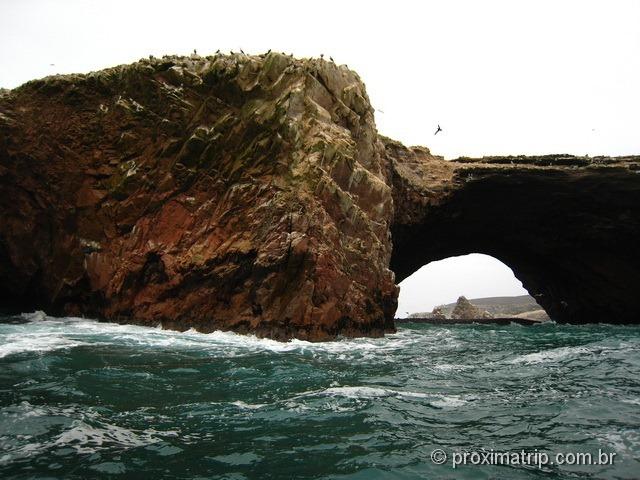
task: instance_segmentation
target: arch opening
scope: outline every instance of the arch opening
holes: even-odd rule
[[[423,152],[421,161],[410,162],[410,153],[398,151],[394,183],[394,203],[396,207],[391,232],[393,246],[390,265],[398,284],[425,264],[446,258],[477,252],[492,256],[510,267],[523,286],[552,319],[560,323],[639,323],[637,299],[640,258],[637,246],[637,236],[640,229],[640,186],[635,175],[622,168],[580,170],[577,164],[566,169],[530,166],[539,158],[519,160],[522,164],[513,166],[513,157],[495,158],[507,161],[508,167],[497,164],[485,164],[469,167],[467,163],[445,164],[450,170],[449,177],[433,169],[438,165]]]
[[[432,312],[434,308],[441,307],[444,312],[450,315],[458,298],[463,296],[482,311],[486,311],[493,316],[506,316],[530,314],[539,318],[545,318],[541,306],[531,297],[508,265],[491,256],[479,253],[473,253],[465,255],[453,256],[426,264],[401,281],[396,318],[406,318],[410,316],[423,318]]]

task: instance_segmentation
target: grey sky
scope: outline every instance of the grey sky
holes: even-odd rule
[[[478,298],[490,296],[499,296],[522,295],[527,294],[520,281],[516,279],[510,268],[492,257],[481,254],[472,254],[459,257],[453,257],[432,263],[423,267],[400,284],[401,288],[397,316],[404,317],[408,313],[431,311],[434,306],[454,302],[461,295],[471,298]]]
[[[556,153],[620,155],[640,152],[639,117],[640,105],[640,0],[433,1],[355,2],[329,0],[316,3],[247,1],[238,2],[141,0],[81,1],[0,0],[0,86],[12,88],[30,79],[56,73],[85,72],[165,53],[187,54],[197,49],[199,53],[242,49],[248,53],[261,53],[270,48],[301,56],[329,55],[357,71],[366,83],[371,101],[378,110],[375,117],[380,132],[409,144],[422,144],[449,158],[465,155],[520,153],[527,154]],[[476,275],[478,285],[497,285],[489,294],[501,295],[519,292],[517,283],[491,281],[485,274]],[[408,285],[414,281],[426,285],[428,280],[423,273],[405,282],[405,292],[414,291]],[[445,130],[437,136],[432,135],[438,123]],[[469,272],[470,264],[452,282]]]

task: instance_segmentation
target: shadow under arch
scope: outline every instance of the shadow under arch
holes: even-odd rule
[[[412,178],[395,164],[394,187],[395,218],[391,228],[393,247],[390,265],[398,283],[426,264],[434,261],[476,252],[492,256],[510,267],[526,289],[555,321],[570,323],[640,323],[639,295],[640,291],[640,181],[636,173],[621,169],[582,170],[547,168],[501,168],[484,165],[471,169],[457,164],[445,187],[436,187],[425,181],[433,164],[419,159],[410,164]]]

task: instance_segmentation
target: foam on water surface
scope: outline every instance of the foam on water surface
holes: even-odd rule
[[[192,478],[252,478],[258,470],[263,478],[346,478],[370,475],[394,478],[443,478],[451,475],[450,467],[433,465],[428,454],[435,448],[472,450],[486,448],[500,450],[537,448],[547,452],[610,449],[620,455],[620,463],[597,471],[584,467],[539,471],[534,469],[485,467],[457,472],[483,478],[541,479],[586,477],[633,478],[640,469],[640,418],[637,411],[640,395],[640,333],[635,327],[538,325],[534,327],[473,325],[451,326],[407,325],[385,338],[346,338],[322,344],[297,340],[282,342],[225,332],[180,332],[75,318],[53,318],[38,312],[0,322],[0,477],[85,479],[97,476],[181,478],[187,471]]]

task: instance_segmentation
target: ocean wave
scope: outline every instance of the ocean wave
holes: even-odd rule
[[[243,410],[254,410],[262,408],[268,405],[266,404],[250,404],[239,400],[237,401],[231,402],[231,405],[233,405]]]
[[[149,445],[155,443],[162,441],[154,435],[158,433],[153,430],[134,431],[117,425],[102,422],[95,426],[81,420],[75,420],[71,428],[63,432],[59,435],[51,442],[51,446],[72,448],[78,453],[93,453],[102,449],[114,447],[121,449],[126,449]]]
[[[468,403],[463,397],[458,395],[448,395],[433,393],[406,391],[374,386],[335,386],[324,389],[305,392],[294,397],[294,399],[301,399],[311,397],[341,397],[356,400],[360,400],[376,398],[393,397],[408,399],[421,399],[434,406],[442,408],[453,407],[458,407]]]
[[[161,348],[167,349],[202,350],[210,354],[234,355],[259,352],[266,352],[279,354],[292,352],[315,355],[340,355],[347,359],[354,355],[368,356],[393,352],[418,341],[411,331],[400,331],[382,338],[373,339],[369,338],[339,339],[335,341],[318,343],[295,339],[285,342],[230,332],[216,331],[206,334],[191,330],[183,332],[133,325],[125,325],[75,317],[50,317],[41,312],[22,314],[22,318],[30,323],[15,325],[3,325],[4,329],[0,331],[0,357],[16,353],[35,351],[47,351],[90,344]],[[433,345],[441,344],[441,339],[434,338]]]
[[[25,401],[17,405],[3,408],[1,422],[12,425],[13,435],[17,434],[15,425],[20,425],[22,434],[17,436],[14,445],[6,443],[4,447],[5,453],[0,459],[0,465],[21,459],[32,457],[48,451],[70,448],[77,454],[88,454],[107,449],[124,450],[163,442],[165,437],[175,437],[176,431],[159,431],[152,428],[140,430],[127,428],[106,420],[101,414],[90,408],[85,408],[79,405],[55,406],[38,406]],[[46,441],[38,441],[45,433],[49,435]]]
[[[560,347],[527,354],[518,356],[510,360],[509,363],[514,364],[522,363],[527,364],[554,362],[571,358],[586,354],[593,354],[592,350],[583,346],[578,346],[576,347]]]
[[[35,334],[9,334],[0,339],[0,358],[16,354],[31,352],[47,352],[57,350],[71,348],[87,344],[81,341],[69,339],[63,335],[59,335],[47,333],[37,333]]]

